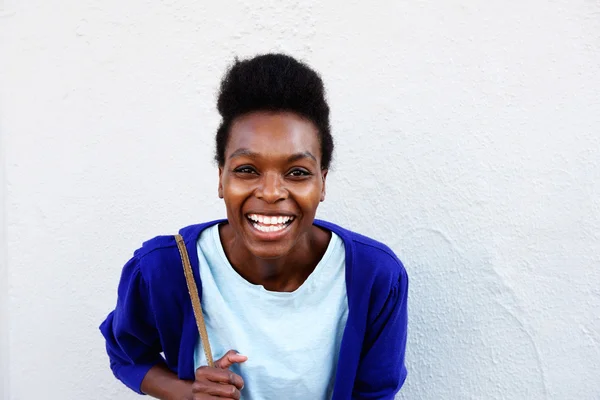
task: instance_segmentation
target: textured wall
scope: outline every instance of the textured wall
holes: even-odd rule
[[[185,0],[145,1],[14,1],[12,10],[0,17],[1,82],[0,125],[6,161],[8,278],[9,292],[0,301],[10,312],[9,399],[134,399],[111,375],[97,326],[114,304],[120,268],[140,242],[158,233],[172,233],[182,225],[225,215],[216,191],[216,170],[212,164],[212,137],[219,119],[213,106],[218,80],[232,57],[279,49],[301,57],[322,72],[327,84],[338,148],[335,169],[329,176],[328,197],[319,215],[389,243],[405,263],[411,277],[408,381],[399,399],[600,399],[600,140],[600,3],[582,0],[502,2],[470,1],[369,2],[263,1],[214,2]],[[2,335],[7,336],[7,316],[2,312]]]

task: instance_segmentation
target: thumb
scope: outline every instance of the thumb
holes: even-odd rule
[[[227,369],[231,366],[236,363],[242,363],[249,359],[245,356],[238,353],[234,350],[229,350],[225,355],[215,362],[215,367],[222,369]]]

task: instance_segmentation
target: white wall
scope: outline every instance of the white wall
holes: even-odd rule
[[[0,176],[0,395],[2,399],[8,398],[9,390],[9,315],[8,292],[9,294],[7,252],[6,231],[5,195],[6,193],[5,179],[4,175],[5,171],[4,157],[3,152],[2,136],[0,136],[0,167],[1,165]],[[0,135],[2,135],[2,131],[0,128]]]
[[[8,398],[9,366],[8,351],[9,341],[8,336],[9,332],[8,299],[8,292],[9,288],[8,279],[6,228],[6,191],[5,175],[6,169],[4,151],[5,153],[4,138],[4,130],[2,127],[2,122],[0,119],[0,394],[2,399]]]
[[[4,96],[2,95],[3,89],[7,81],[2,64],[0,61],[0,399],[8,399],[9,393],[9,311],[8,296],[9,292],[8,273],[6,227],[6,199],[7,189],[6,185],[5,142],[5,129],[2,116],[3,116],[2,109]],[[5,45],[6,33],[3,27],[3,18],[7,17],[10,13],[8,1],[4,0],[0,0],[0,56],[4,55],[1,51]]]
[[[5,399],[137,399],[112,378],[97,326],[114,304],[120,268],[140,242],[158,233],[174,233],[179,226],[225,215],[216,192],[216,170],[211,162],[213,135],[219,119],[213,104],[219,79],[232,58],[278,49],[303,58],[322,73],[328,88],[338,149],[335,171],[329,175],[328,198],[319,215],[389,243],[404,261],[411,277],[408,381],[399,399],[600,399],[600,88],[600,3],[582,0],[370,2],[267,1],[256,7],[256,2],[33,0],[13,3],[13,10],[0,18],[1,99],[0,113],[6,194],[8,281],[0,274],[2,338],[10,337],[10,363],[1,370],[11,384]]]

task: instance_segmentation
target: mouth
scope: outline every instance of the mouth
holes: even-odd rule
[[[270,239],[277,239],[287,231],[289,227],[295,220],[295,216],[285,215],[271,215],[251,214],[247,214],[246,218],[254,230],[259,236]]]

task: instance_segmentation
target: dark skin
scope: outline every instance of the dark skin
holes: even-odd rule
[[[255,112],[237,119],[232,126],[225,156],[225,164],[219,168],[219,196],[225,200],[228,223],[220,227],[221,239],[228,259],[237,272],[250,282],[272,291],[294,291],[302,284],[314,269],[326,249],[331,234],[313,225],[318,204],[325,199],[325,181],[327,173],[320,165],[321,153],[317,130],[313,123],[293,113],[277,113]],[[285,215],[292,216],[294,220],[286,229],[285,234],[274,238],[260,237],[248,221],[248,214]]]
[[[238,117],[231,126],[225,153],[225,163],[219,167],[219,196],[225,200],[228,223],[219,226],[222,245],[233,268],[248,281],[271,291],[289,292],[297,290],[312,272],[325,252],[332,233],[313,225],[317,207],[325,198],[326,169],[321,166],[321,150],[316,125],[294,113],[257,111]],[[235,363],[245,362],[247,358],[231,350],[215,363],[215,368],[202,367],[197,370],[194,382],[181,380],[164,365],[152,367],[142,382],[142,391],[159,399],[191,400],[216,399],[239,399],[243,378],[227,369]],[[267,233],[257,230],[249,218],[253,215],[270,216],[284,216],[292,219],[282,230]]]

